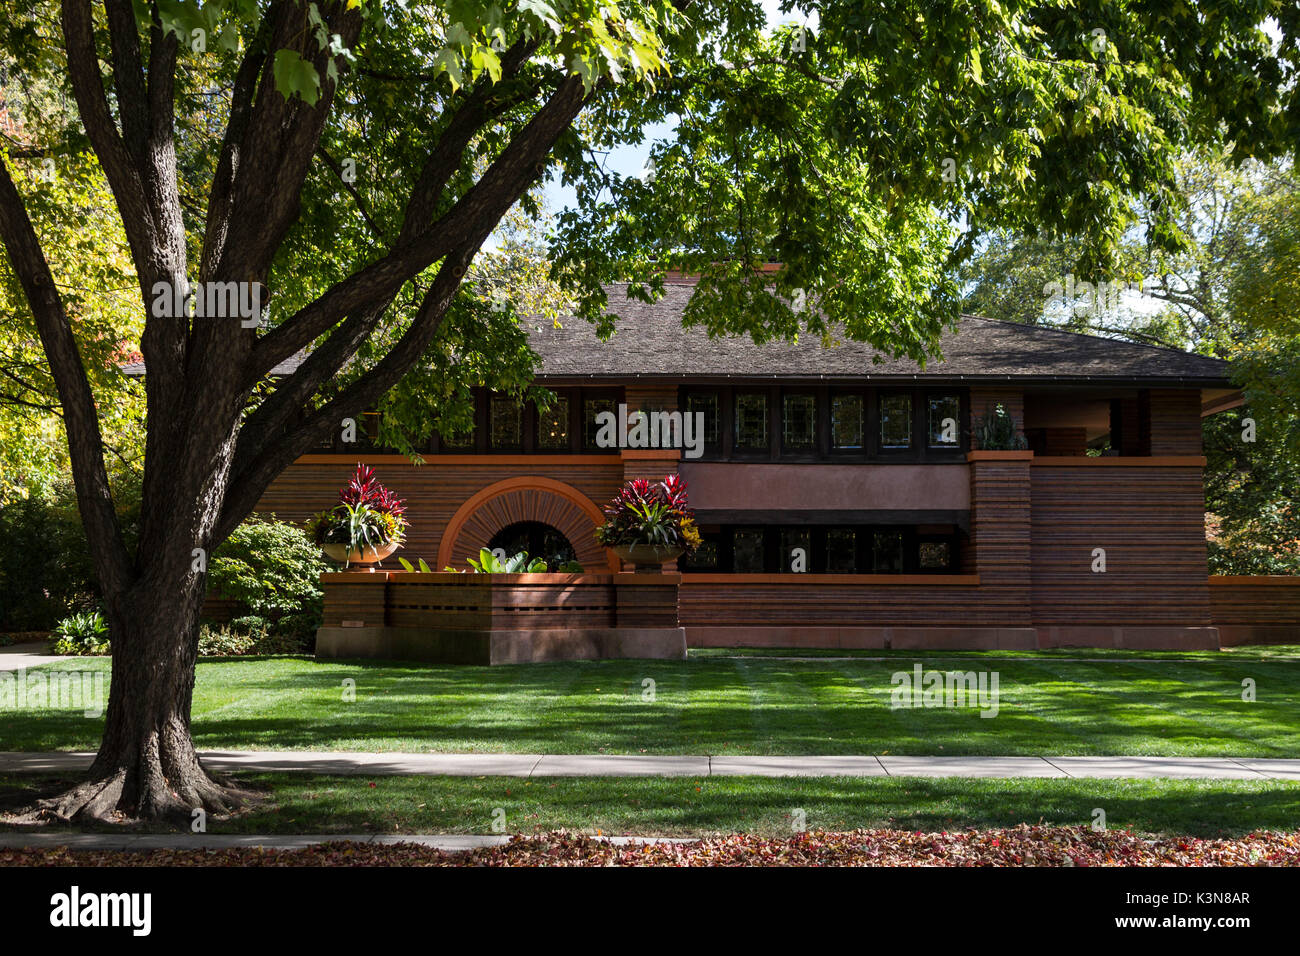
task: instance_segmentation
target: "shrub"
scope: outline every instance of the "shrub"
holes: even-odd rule
[[[302,633],[289,630],[273,631],[271,621],[256,615],[248,615],[236,618],[225,624],[206,622],[200,625],[198,651],[200,657],[221,657],[232,656],[302,654],[311,651],[311,643]],[[314,640],[314,627],[310,635]]]
[[[50,652],[60,655],[73,655],[77,656],[104,655],[110,652],[109,629],[100,611],[96,610],[72,615],[58,622],[50,638]]]
[[[60,620],[73,613],[94,610],[101,601],[72,483],[67,481],[42,494],[7,502],[0,509],[0,585],[0,631],[53,631]],[[128,478],[115,481],[113,491],[126,546],[133,550],[138,532],[140,492],[138,481]]]
[[[209,565],[209,584],[218,595],[237,602],[249,614],[239,619],[247,623],[240,629],[260,641],[272,635],[301,641],[305,635],[313,635],[322,620],[323,596],[319,583],[320,574],[330,569],[309,536],[297,526],[277,520],[273,515],[251,515],[214,553]],[[266,624],[260,636],[251,617]]]
[[[200,657],[214,657],[237,656],[251,653],[255,640],[249,635],[236,630],[229,624],[217,624],[205,622],[200,625],[198,645],[198,653]]]

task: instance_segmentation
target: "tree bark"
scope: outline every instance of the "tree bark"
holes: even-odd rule
[[[166,820],[183,825],[194,819],[196,810],[219,817],[258,800],[258,794],[213,777],[204,769],[192,742],[190,716],[196,664],[201,593],[191,588],[182,600],[169,587],[165,593],[151,594],[148,588],[139,591],[125,614],[109,610],[113,665],[105,729],[99,751],[85,781],[68,791],[38,803],[28,815],[37,820],[122,823],[145,819]]]

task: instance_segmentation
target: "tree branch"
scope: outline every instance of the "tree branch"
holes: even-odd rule
[[[403,225],[406,241],[400,240],[386,255],[338,283],[259,340],[251,365],[253,383],[333,327],[345,316],[376,301],[390,302],[402,285],[474,235],[484,220],[494,225],[542,171],[542,160],[586,102],[580,77],[569,76],[492,163],[481,177],[444,216],[421,230]]]
[[[388,242],[388,237],[383,229],[374,217],[368,205],[354,183],[348,181],[344,176],[343,166],[331,156],[323,145],[318,145],[317,154],[334,174],[340,184],[352,197],[358,211],[368,226],[378,239]]]
[[[131,576],[131,562],[121,536],[103,458],[103,443],[92,392],[70,324],[47,262],[23,202],[13,182],[6,163],[0,157],[0,236],[31,308],[63,409],[75,487],[96,570],[107,599],[113,602],[128,588]]]
[[[241,430],[222,513],[215,527],[213,541],[223,541],[253,508],[271,481],[298,457],[312,447],[344,415],[373,405],[402,378],[427,350],[453,300],[468,264],[488,233],[484,233],[477,241],[466,244],[445,259],[410,326],[399,341],[374,368],[312,413],[295,427],[287,427],[274,436]]]

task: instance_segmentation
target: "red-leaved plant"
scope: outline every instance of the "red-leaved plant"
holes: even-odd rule
[[[688,501],[686,482],[675,472],[659,482],[641,478],[628,480],[604,510],[606,522],[596,529],[596,540],[608,547],[625,546],[641,544],[665,547],[680,547],[691,553],[702,543]]]
[[[359,463],[348,483],[339,493],[339,504],[312,517],[308,528],[317,544],[346,544],[351,553],[395,542],[399,544],[404,540],[407,522],[404,501],[379,482],[372,468]]]
[[[377,511],[399,517],[405,514],[404,499],[398,499],[396,495],[378,481],[373,468],[359,463],[356,470],[350,478],[347,486],[339,491],[339,503],[352,505],[363,504]]]

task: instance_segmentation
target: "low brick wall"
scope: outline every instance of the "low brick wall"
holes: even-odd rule
[[[517,663],[551,660],[630,657],[675,658],[685,657],[685,633],[678,621],[678,588],[681,575],[626,573],[590,574],[482,574],[442,572],[334,572],[322,576],[325,620],[316,637],[318,657],[363,657],[482,664]]]
[[[1209,589],[1212,621],[1219,629],[1221,644],[1225,646],[1276,643],[1300,643],[1300,576],[1210,576]]]

